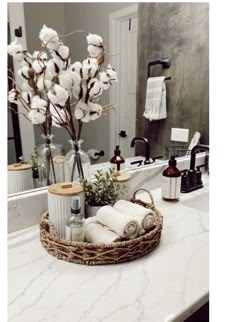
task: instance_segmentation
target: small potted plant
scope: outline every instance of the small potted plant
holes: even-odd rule
[[[86,215],[87,217],[91,217],[96,215],[97,211],[103,206],[108,205],[113,205],[118,197],[122,196],[123,191],[124,187],[122,185],[118,184],[116,179],[119,174],[115,171],[111,169],[108,171],[97,170],[95,175],[95,179],[90,181],[84,177],[79,180],[83,187],[85,195]]]

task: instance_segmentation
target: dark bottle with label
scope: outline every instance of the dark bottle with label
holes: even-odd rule
[[[118,171],[126,169],[125,168],[125,162],[124,158],[120,155],[121,152],[119,148],[119,145],[117,145],[115,150],[114,151],[114,156],[111,158],[110,163],[111,164],[111,168]]]
[[[171,156],[171,158],[169,161],[169,166],[163,171],[162,176],[163,174],[162,181],[162,198],[167,201],[176,201],[178,200],[180,196],[181,180],[181,173],[177,167],[176,166],[176,161],[174,156]]]

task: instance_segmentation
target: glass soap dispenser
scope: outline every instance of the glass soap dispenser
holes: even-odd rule
[[[79,196],[73,196],[71,200],[71,212],[68,216],[66,220],[65,231],[65,238],[66,240],[75,241],[79,241],[83,242],[84,240],[84,226],[85,222],[84,215],[81,211],[80,198]]]
[[[176,163],[175,156],[171,156],[171,158],[169,161],[169,166],[163,171],[162,176],[162,198],[166,201],[178,201],[179,197],[180,197],[181,179],[181,173],[177,167],[176,168]]]

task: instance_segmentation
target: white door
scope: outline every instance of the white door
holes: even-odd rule
[[[133,17],[121,22],[120,26],[121,30],[120,66],[121,68],[119,77],[120,85],[120,99],[119,114],[119,122],[117,134],[119,139],[118,140],[123,157],[130,157],[134,156],[134,148],[130,148],[130,143],[135,135],[136,119],[136,88],[137,66],[137,17]],[[127,136],[121,137],[123,132]]]
[[[130,148],[131,140],[135,137],[136,121],[136,89],[137,67],[137,34],[138,20],[137,16],[138,8],[137,4],[136,4],[111,14],[110,19],[110,51],[115,54],[111,58],[113,67],[117,70],[118,83],[114,84],[111,89],[110,95],[110,100],[114,105],[118,105],[115,113],[110,113],[111,117],[110,128],[110,154],[113,155],[115,145],[119,145],[121,150],[121,155],[125,158],[134,156],[135,152],[134,148]]]

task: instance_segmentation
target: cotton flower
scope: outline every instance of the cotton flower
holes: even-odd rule
[[[99,79],[101,83],[103,89],[106,90],[110,87],[110,83],[109,82],[110,78],[106,72],[104,71],[103,71],[99,73]]]
[[[13,103],[17,103],[19,97],[19,93],[14,87],[10,92],[9,90],[8,97],[9,102]]]
[[[51,80],[53,77],[54,75],[55,77],[60,70],[55,64],[55,63],[53,59],[50,59],[47,63],[45,74],[46,75],[52,75],[52,76]]]
[[[70,51],[69,47],[68,47],[64,45],[60,45],[58,49],[57,50],[58,53],[63,60],[67,60],[68,59],[70,55]]]
[[[54,104],[58,104],[62,106],[64,106],[69,96],[69,93],[64,88],[59,85],[55,84],[53,88],[49,90],[47,94],[50,101]]]
[[[102,85],[98,79],[94,78],[90,80],[88,84],[88,89],[89,97],[91,98],[95,98],[101,95],[103,91]]]
[[[84,79],[93,78],[95,75],[98,69],[98,67],[97,60],[94,58],[88,58],[84,60],[82,66],[82,75]]]
[[[103,42],[102,37],[96,34],[91,34],[91,33],[86,37],[88,45],[87,49],[91,57],[98,57],[99,54],[103,52]]]
[[[33,59],[38,59],[42,61],[46,62],[48,57],[47,58],[47,53],[45,51],[40,53],[40,51],[34,51],[33,55],[32,56]]]
[[[22,68],[18,70],[18,75],[22,77],[24,79],[30,80],[28,79],[30,79],[29,72],[29,67],[27,66],[23,66]]]
[[[29,81],[25,79],[24,79],[22,83],[22,90],[25,91],[31,91],[32,89],[33,88],[29,85]]]
[[[34,71],[38,74],[40,74],[43,70],[45,66],[44,62],[38,59],[37,59],[33,61],[32,67]]]
[[[107,66],[107,68],[106,72],[110,79],[110,81],[109,79],[110,83],[113,81],[117,82],[117,74],[115,70],[115,69],[112,68],[110,64]]]
[[[81,121],[85,123],[89,122],[91,120],[90,113],[91,112],[87,111],[84,116],[85,117],[81,118]]]
[[[61,71],[58,76],[60,85],[64,88],[68,90],[70,90],[71,89],[73,84],[72,73],[70,70],[65,70],[67,71]]]
[[[28,114],[28,118],[30,119],[32,123],[37,125],[38,124],[42,124],[46,119],[46,115],[40,112],[40,110],[31,110]]]
[[[50,28],[49,28],[44,24],[39,34],[39,37],[41,41],[42,45],[42,46],[46,46],[48,49],[53,50],[57,50],[60,44],[60,40],[58,35],[56,31],[54,29]]]
[[[60,127],[65,123],[66,123],[69,118],[68,111],[67,113],[64,109],[55,107],[51,104],[50,105],[50,111],[52,119],[52,126],[59,127]]]
[[[90,34],[86,37],[87,41],[87,42],[90,46],[90,44],[96,46],[101,47],[103,46],[103,42],[102,37],[96,34],[93,34],[89,33]]]
[[[11,44],[7,46],[8,54],[12,55],[18,62],[22,62],[24,58],[23,49],[22,45],[18,43],[18,41],[16,37],[15,39]]]
[[[71,70],[79,74],[80,74],[82,69],[82,65],[81,62],[75,62],[75,63],[71,65]]]
[[[92,102],[88,102],[88,104],[90,111],[90,118],[91,120],[95,120],[101,116],[102,114],[102,106],[99,104]]]
[[[46,111],[47,101],[43,99],[41,99],[38,95],[34,95],[36,96],[33,96],[31,105],[31,109],[40,110],[40,111],[45,113]]]
[[[75,107],[74,115],[76,119],[83,119],[88,112],[89,114],[89,109],[87,104],[81,100],[80,100]]]

